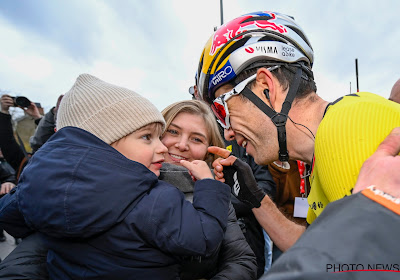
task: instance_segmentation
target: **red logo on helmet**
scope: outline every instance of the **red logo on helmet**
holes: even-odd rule
[[[254,51],[254,49],[250,47],[246,47],[248,48],[245,48],[245,51],[249,53],[253,53]]]
[[[253,20],[248,20],[254,17],[257,18],[256,16],[252,15],[245,15],[235,19],[224,25],[219,28],[214,35],[213,40],[210,51],[210,55],[214,55],[219,48],[226,44],[229,40],[238,35],[248,30],[255,29],[271,29],[276,31],[280,33],[287,33],[285,26],[275,24],[274,22],[270,22],[270,20],[274,20],[276,18],[275,14],[271,13],[267,13],[262,15],[264,16],[266,15],[270,17],[269,19]],[[240,39],[243,37],[239,36],[239,37],[235,39]]]

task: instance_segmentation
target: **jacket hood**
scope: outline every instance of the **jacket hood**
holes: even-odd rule
[[[39,231],[55,237],[88,237],[102,232],[122,221],[144,195],[159,182],[156,175],[140,163],[128,159],[113,148],[95,136],[81,129],[73,127],[65,127],[53,135],[35,154],[25,168],[20,180],[17,191],[20,208],[28,225]]]

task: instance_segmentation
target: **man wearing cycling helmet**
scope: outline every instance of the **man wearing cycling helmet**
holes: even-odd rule
[[[314,58],[313,49],[302,29],[290,16],[272,12],[255,12],[238,17],[218,28],[205,45],[197,71],[198,93],[195,97],[208,103],[224,129],[232,129],[239,145],[246,148],[247,153],[253,156],[257,164],[265,165],[277,160],[284,162],[290,159],[303,161],[313,166],[311,178],[311,192],[308,198],[309,207],[306,221],[311,224],[324,209],[328,203],[351,194],[362,164],[373,152],[394,127],[400,126],[400,105],[373,94],[364,92],[343,97],[330,104],[317,95],[312,69]],[[237,196],[251,203],[256,217],[278,247],[284,251],[291,247],[303,232],[305,228],[290,221],[281,214],[272,201],[247,179],[247,174],[240,181],[240,175],[230,182],[235,185],[242,183],[237,190]],[[242,171],[235,163],[235,159],[219,160],[214,163],[216,177],[229,181],[226,174],[224,179],[223,166],[236,165],[237,170]],[[228,152],[214,148],[213,152],[225,157],[229,156]],[[242,195],[246,184],[247,194]]]

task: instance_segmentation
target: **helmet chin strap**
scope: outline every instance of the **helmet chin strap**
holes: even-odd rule
[[[263,112],[270,118],[277,128],[278,135],[279,149],[279,160],[284,162],[289,160],[289,155],[287,149],[286,128],[286,124],[288,116],[288,113],[291,107],[293,101],[297,93],[298,88],[300,84],[302,73],[302,68],[298,66],[296,73],[290,86],[289,91],[282,106],[281,112],[277,113],[274,109],[272,109],[268,106],[255,94],[247,87],[241,92],[247,98]]]

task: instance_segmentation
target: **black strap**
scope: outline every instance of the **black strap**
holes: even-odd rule
[[[26,150],[22,140],[19,135],[18,132],[15,132],[18,138],[19,145],[27,161],[29,161],[29,156]]]
[[[268,106],[255,94],[247,87],[245,87],[241,94],[245,96],[247,98],[256,106],[263,112],[272,119],[273,118],[274,118],[277,113],[276,111],[272,109]]]
[[[302,70],[299,66],[296,71],[296,73],[290,86],[289,91],[284,102],[282,106],[281,114],[283,114],[287,116],[292,104],[293,100],[294,100],[297,93],[298,88],[300,84],[302,72]]]

